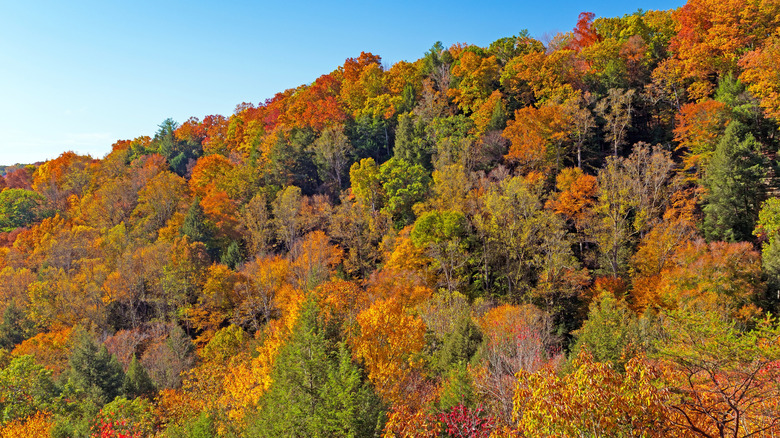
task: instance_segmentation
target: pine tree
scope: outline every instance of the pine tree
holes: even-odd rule
[[[305,304],[299,321],[288,343],[279,354],[272,375],[273,384],[263,398],[258,416],[248,436],[271,437],[280,436],[343,437],[374,436],[381,426],[381,406],[378,398],[367,384],[360,371],[352,362],[351,356],[343,343],[339,343],[337,352],[329,351],[329,343],[317,318],[318,306],[311,300]]]
[[[221,263],[235,270],[242,260],[241,251],[237,241],[232,241],[223,254],[221,258]]]
[[[28,338],[33,329],[33,324],[26,317],[22,311],[16,304],[15,300],[11,299],[3,314],[2,323],[0,323],[0,347],[11,349],[17,344]]]
[[[196,197],[188,210],[183,222],[181,229],[181,234],[188,237],[194,242],[202,242],[208,246],[211,242],[212,233],[200,203],[200,199]]]
[[[765,193],[763,182],[768,166],[767,160],[760,154],[759,144],[750,132],[746,133],[745,126],[737,122],[731,122],[717,146],[711,161],[705,172],[703,184],[707,192],[703,209],[705,215],[703,229],[707,240],[744,241],[750,239],[758,217],[759,209]]]
[[[82,334],[71,354],[69,361],[70,368],[69,372],[70,382],[76,387],[84,391],[90,399],[91,398],[101,405],[113,400],[121,391],[124,380],[124,373],[120,364],[114,355],[110,354],[104,345],[98,346],[88,334]]]
[[[145,369],[134,354],[124,379],[123,386],[123,393],[130,399],[142,396],[151,396],[155,390],[155,386],[149,375]]]

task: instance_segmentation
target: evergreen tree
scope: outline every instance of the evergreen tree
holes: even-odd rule
[[[149,375],[141,363],[137,359],[136,355],[133,356],[124,379],[123,386],[123,393],[130,399],[142,396],[151,396],[155,389],[154,384]]]
[[[759,209],[765,193],[763,182],[768,164],[766,159],[760,154],[759,145],[751,133],[747,132],[742,124],[733,121],[727,128],[716,149],[703,179],[703,184],[707,192],[705,196],[703,232],[708,240],[743,241],[750,239],[758,217]]]
[[[235,270],[237,265],[241,264],[242,258],[240,248],[237,241],[232,241],[223,254],[221,258],[221,263]]]
[[[441,391],[439,401],[439,407],[444,413],[456,406],[461,405],[471,408],[476,407],[476,394],[473,381],[465,363],[459,363],[458,365],[450,369]]]
[[[381,428],[381,411],[379,399],[363,379],[360,371],[352,362],[350,354],[344,344],[340,343],[336,352],[329,351],[328,342],[317,319],[318,307],[314,301],[310,300],[305,303],[298,323],[287,345],[280,351],[272,375],[273,384],[262,400],[259,415],[249,431],[249,436],[268,437],[284,436],[297,437],[347,437],[374,436]]]
[[[69,381],[77,388],[82,390],[91,398],[101,405],[113,400],[121,391],[124,380],[124,373],[120,364],[114,355],[110,354],[104,345],[98,346],[87,333],[81,335],[71,354],[69,361]]]
[[[455,366],[465,366],[472,358],[479,348],[482,342],[482,333],[469,316],[464,316],[458,320],[453,331],[445,336],[442,347],[435,355],[435,365],[441,372],[446,372]]]
[[[194,242],[201,242],[209,246],[212,239],[212,232],[204,212],[200,204],[200,198],[196,197],[188,210],[183,222],[181,229],[181,234],[189,237]]]
[[[0,323],[0,347],[11,349],[16,345],[28,338],[34,329],[34,325],[17,306],[15,300],[11,299],[3,314],[2,323]]]
[[[608,362],[622,367],[627,359],[632,357],[632,348],[637,348],[639,329],[636,315],[630,310],[625,302],[617,299],[609,292],[604,292],[591,303],[587,319],[581,329],[575,332],[576,340],[572,350],[571,358],[575,358],[584,347],[598,362]]]

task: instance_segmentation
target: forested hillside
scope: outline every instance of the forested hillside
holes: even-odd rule
[[[156,134],[118,141],[102,159],[67,152],[43,164],[5,168],[0,183],[0,437],[271,437],[282,436],[491,437],[780,437],[780,329],[774,315],[780,302],[780,206],[777,158],[780,111],[780,2],[776,0],[691,0],[679,10],[639,12],[613,19],[582,12],[576,28],[543,44],[524,31],[484,46],[436,44],[417,61],[384,65],[378,55],[362,53],[313,81],[259,103],[241,103],[232,115],[162,121]]]

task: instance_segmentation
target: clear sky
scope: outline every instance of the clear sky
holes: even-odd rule
[[[597,16],[614,17],[642,10],[672,9],[684,5],[684,0],[607,0],[586,2],[569,0],[461,1],[315,1],[175,1],[117,0],[75,1],[0,0],[0,164],[28,163],[53,158],[67,150],[102,158],[116,140],[154,134],[160,122],[169,117],[181,123],[191,116],[202,118],[209,114],[230,115],[240,102],[260,103],[280,91],[310,82],[365,51],[380,55],[388,66],[400,60],[415,61],[438,40],[447,47],[457,42],[485,46],[499,38],[513,35],[526,28],[538,40],[573,29],[580,11],[591,11]]]

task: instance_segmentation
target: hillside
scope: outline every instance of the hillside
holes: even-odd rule
[[[776,175],[780,105],[780,3],[774,0],[691,0],[677,11],[646,11],[612,19],[582,12],[576,28],[544,44],[523,31],[485,46],[436,44],[418,60],[383,66],[380,56],[365,52],[306,85],[280,92],[265,102],[239,104],[232,115],[162,121],[156,134],[118,141],[103,159],[66,152],[49,162],[0,168],[0,436],[108,437],[295,436],[653,436],[760,437],[780,435],[780,328],[774,316],[780,303],[780,207]]]

